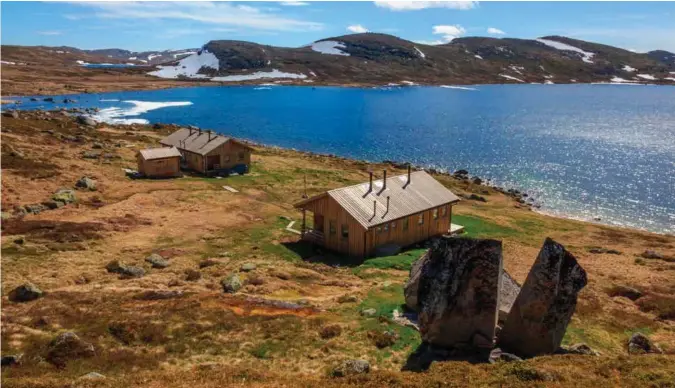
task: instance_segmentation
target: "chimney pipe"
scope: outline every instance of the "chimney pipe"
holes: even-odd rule
[[[212,140],[211,139],[212,132],[210,129],[208,132],[207,130],[208,137],[208,141]]]
[[[369,171],[369,182],[370,180],[369,187],[369,192],[372,192],[373,188],[373,172],[371,171]]]
[[[387,214],[389,210],[390,196],[387,196],[386,209],[385,215],[386,214]]]
[[[203,134],[202,133],[202,129],[200,128],[198,128],[199,135]]]
[[[373,217],[377,216],[376,215],[376,207],[377,201],[374,200],[373,203],[373,214],[374,212]]]
[[[408,164],[407,169],[407,184],[410,184],[411,182],[411,166],[412,165]]]
[[[193,131],[192,128],[188,128],[189,132],[189,136],[191,136]]]
[[[386,190],[387,182],[387,169],[383,170],[383,182],[382,191]]]

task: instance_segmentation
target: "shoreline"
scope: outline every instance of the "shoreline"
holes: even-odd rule
[[[559,219],[571,220],[594,225],[651,233],[663,236],[675,236],[675,233],[665,230],[652,230],[637,226],[631,226],[616,222],[610,222],[599,219],[592,219],[581,217],[575,214],[555,211],[541,210],[545,202],[535,198],[529,189],[520,186],[498,185],[495,178],[470,174],[467,167],[452,172],[450,168],[440,168],[436,166],[411,164],[412,170],[423,170],[433,175],[445,176],[460,181],[486,187],[494,190],[512,198],[522,207],[541,215]],[[365,164],[376,164],[385,165],[398,169],[407,169],[408,162],[389,160],[383,160],[379,161],[346,156],[330,153],[326,153],[281,146],[276,144],[260,142],[249,138],[237,137],[243,142],[253,146],[275,151],[292,152],[311,157],[321,157],[341,161]],[[172,123],[110,123],[103,121],[98,122],[107,126],[119,129],[146,130],[154,125],[173,127],[180,127],[180,125]],[[67,108],[48,110],[38,108],[33,110],[22,110],[39,116],[41,112],[60,113],[65,109],[71,116],[81,115],[92,116],[95,110],[87,108]],[[486,199],[478,195],[473,198],[467,197],[463,200],[473,200],[482,201]]]

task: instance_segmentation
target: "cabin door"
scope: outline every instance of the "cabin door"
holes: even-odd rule
[[[315,230],[320,232],[324,232],[324,216],[322,215],[316,215],[315,213],[314,218],[314,228]]]
[[[220,155],[210,155],[212,156],[207,156],[207,170],[213,170],[220,167],[219,162],[220,164]]]

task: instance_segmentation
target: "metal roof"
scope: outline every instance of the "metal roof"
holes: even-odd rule
[[[180,157],[181,155],[178,149],[174,147],[168,148],[157,148],[141,150],[139,151],[143,159],[148,160],[167,158],[174,157]]]
[[[383,191],[383,179],[375,180],[371,191],[369,182],[332,190],[296,204],[296,207],[302,207],[303,204],[308,203],[327,195],[331,197],[364,227],[369,228],[394,220],[434,208],[446,204],[459,201],[457,196],[424,171],[411,172],[409,184],[407,174],[386,178],[386,187]],[[387,198],[389,198],[389,204],[387,209]]]
[[[234,139],[208,131],[195,129],[182,128],[168,136],[160,141],[160,144],[177,147],[178,149],[204,155],[210,152],[219,146],[231,140],[235,141]],[[236,142],[248,148],[250,147],[242,143]]]

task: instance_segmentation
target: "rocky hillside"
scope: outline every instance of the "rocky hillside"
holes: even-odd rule
[[[162,78],[185,80],[195,79],[225,82],[289,82],[327,84],[359,84],[364,85],[405,84],[544,83],[589,83],[594,82],[675,84],[675,54],[665,51],[637,53],[615,47],[558,36],[549,36],[532,40],[521,39],[473,37],[459,38],[448,44],[433,46],[416,43],[385,34],[365,33],[328,38],[297,48],[276,47],[241,41],[210,41],[201,48],[169,51],[140,53],[117,49],[101,50],[81,50],[65,47],[58,48],[2,46],[3,61],[37,63],[46,59],[60,61],[65,65],[77,66],[77,61],[147,64],[163,64],[160,68],[149,72],[141,67],[134,72]]]

